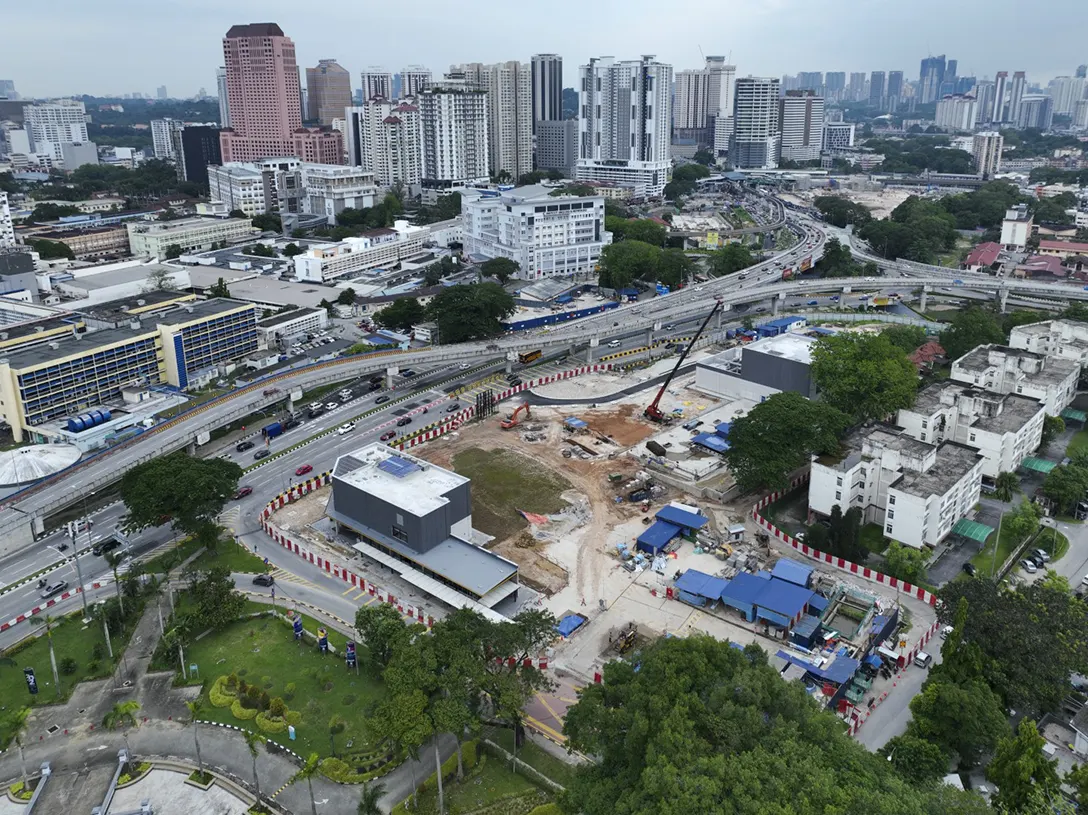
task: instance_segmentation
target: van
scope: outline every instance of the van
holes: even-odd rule
[[[920,651],[915,657],[913,661],[915,666],[925,669],[931,665],[933,660],[932,656],[925,652]]]

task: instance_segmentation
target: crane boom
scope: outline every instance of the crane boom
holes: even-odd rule
[[[666,420],[666,415],[660,410],[659,405],[664,393],[675,376],[692,347],[702,334],[710,320],[722,306],[722,302],[718,300],[711,311],[706,317],[693,337],[684,347],[676,364],[657,393],[653,401],[644,411],[645,416],[655,422],[662,422]]]

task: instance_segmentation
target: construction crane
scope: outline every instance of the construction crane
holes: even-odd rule
[[[659,423],[667,422],[670,418],[660,410],[659,404],[666,390],[680,368],[689,352],[701,335],[711,319],[722,306],[722,301],[718,300],[693,337],[685,345],[676,364],[662,385],[651,404],[645,409],[644,414],[646,418]]]
[[[511,429],[519,425],[519,415],[524,411],[526,418],[531,418],[530,406],[527,401],[515,409],[511,415],[500,422],[500,427],[505,430]]]

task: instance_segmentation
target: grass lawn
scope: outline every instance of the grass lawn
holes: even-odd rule
[[[571,484],[557,473],[533,460],[511,451],[473,448],[456,455],[452,463],[455,471],[472,479],[472,510],[474,526],[501,541],[525,528],[526,522],[517,510],[542,514],[557,513],[567,505],[560,496],[562,492],[571,488]]]
[[[219,543],[217,550],[210,552],[205,550],[192,562],[191,567],[196,570],[207,569],[216,565],[226,566],[231,572],[250,573],[261,573],[268,570],[262,559],[244,547],[229,540],[224,540]]]
[[[145,571],[149,573],[164,574],[182,562],[201,548],[200,544],[193,538],[187,538],[179,541],[176,546],[172,544],[162,550],[157,554],[143,563]]]
[[[296,644],[290,627],[280,619],[263,617],[232,624],[191,644],[185,651],[186,663],[197,663],[206,690],[219,676],[235,673],[250,684],[259,683],[273,697],[282,696],[290,709],[300,712],[303,720],[296,728],[296,739],[292,744],[285,733],[274,735],[273,739],[303,755],[316,752],[323,757],[331,754],[328,724],[334,714],[342,715],[348,726],[336,739],[336,751],[362,749],[367,745],[366,710],[385,693],[382,684],[365,671],[349,672],[341,656],[345,638],[333,630],[329,631],[329,641],[338,651],[337,655],[321,655],[314,643],[304,638]],[[240,727],[244,722],[235,718],[229,708],[214,708],[209,703],[206,718]],[[315,632],[319,626],[313,619],[303,616],[305,630]],[[287,683],[296,683],[294,696],[288,700]]]
[[[882,554],[888,546],[889,541],[884,535],[880,525],[873,523],[863,524],[860,531],[861,543],[870,551],[878,554]]]
[[[1041,548],[1051,556],[1051,564],[1059,560],[1067,554],[1069,549],[1069,540],[1065,535],[1054,529],[1043,531],[1037,542],[1039,548]]]
[[[1071,457],[1075,453],[1088,450],[1088,429],[1082,429],[1073,435],[1066,449],[1066,455]]]
[[[554,756],[531,740],[526,740],[523,745],[517,752],[517,757],[553,781],[565,787],[569,787],[577,771],[577,767]],[[513,731],[506,728],[494,728],[485,734],[491,741],[513,753]],[[497,757],[489,756],[489,761],[497,761]]]
[[[454,779],[448,780],[444,785],[445,804],[448,815],[459,815],[476,811],[507,797],[536,795],[540,798],[530,806],[515,809],[513,802],[507,802],[502,812],[526,812],[546,802],[550,796],[527,778],[511,771],[508,764],[492,755],[482,755],[483,766],[469,773],[461,784]],[[413,811],[422,815],[437,813],[437,790],[432,776],[427,788],[420,792],[417,805]]]

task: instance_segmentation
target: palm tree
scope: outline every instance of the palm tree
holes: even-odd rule
[[[382,811],[378,803],[385,793],[385,785],[380,783],[370,783],[364,785],[357,809],[357,815],[382,815]]]
[[[317,815],[316,805],[313,794],[312,787],[312,777],[318,772],[319,766],[319,757],[317,753],[313,752],[309,756],[301,768],[293,775],[288,783],[294,783],[299,780],[306,780],[308,786],[309,796],[311,803],[312,815]]]
[[[131,761],[131,750],[129,746],[127,735],[128,729],[136,725],[135,712],[140,709],[139,703],[133,700],[115,703],[113,707],[104,717],[103,724],[110,731],[121,728],[127,751]]]
[[[120,606],[121,614],[124,615],[124,608],[119,575],[118,568],[124,559],[126,553],[123,551],[118,552],[108,552],[104,553],[105,560],[112,570],[113,574],[116,593]]]
[[[1011,501],[1015,492],[1019,489],[1019,478],[1014,472],[1002,472],[995,478],[995,497],[1002,501],[1007,502]]]
[[[23,738],[27,725],[27,719],[31,711],[28,707],[21,707],[13,710],[7,714],[5,724],[12,732],[18,748],[22,772],[22,779],[24,790],[28,785],[28,780],[25,761]]]
[[[56,694],[59,697],[61,693],[57,663],[52,635],[52,628],[57,619],[47,613],[37,616],[32,616],[29,620],[32,626],[45,626],[49,649],[50,659]]]
[[[256,791],[256,799],[255,803],[258,807],[261,802],[261,796],[259,778],[257,770],[258,745],[262,743],[262,738],[252,731],[244,730],[242,732],[248,749],[251,755],[254,780]]]
[[[198,697],[191,701],[187,701],[186,705],[190,713],[190,722],[193,726],[194,740],[198,764],[198,770],[202,779],[204,776],[201,753],[198,735],[198,726],[197,722],[204,710],[204,706],[202,698]]]

